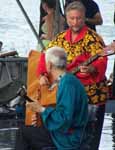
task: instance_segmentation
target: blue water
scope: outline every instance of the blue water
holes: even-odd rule
[[[28,56],[29,51],[32,49],[36,49],[37,41],[35,37],[25,19],[16,1],[17,0],[0,0],[0,40],[4,42],[3,49],[6,50],[17,50],[20,56]],[[97,26],[97,31],[103,38],[106,44],[109,44],[114,38],[115,40],[115,27],[113,21],[113,14],[115,6],[115,0],[95,0],[99,5],[102,15],[104,22],[102,26]],[[100,149],[98,150],[113,150],[115,149],[114,128],[115,128],[114,121],[112,114],[105,114],[105,120],[103,130],[103,132],[100,144]],[[35,28],[38,32],[39,26],[39,0],[20,0],[23,5],[32,22],[35,27]],[[108,78],[110,74],[113,70],[113,61],[115,56],[110,56],[109,59],[108,65],[106,73],[106,74]]]

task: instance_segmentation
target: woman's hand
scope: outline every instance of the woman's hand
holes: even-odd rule
[[[47,40],[48,39],[47,34],[42,34],[40,37],[41,40],[46,39]]]

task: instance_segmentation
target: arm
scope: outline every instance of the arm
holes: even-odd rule
[[[103,24],[103,20],[100,12],[97,12],[94,16],[93,18],[86,18],[86,23],[88,23],[94,25],[102,25]]]
[[[104,22],[103,21],[99,7],[97,3],[93,1],[91,2],[90,2],[89,6],[87,3],[86,8],[86,24],[96,25],[100,25]]]
[[[80,72],[76,74],[77,76],[83,83],[87,84],[91,84],[95,82],[96,82],[96,83],[101,81],[105,79],[105,73],[107,65],[107,58],[105,57],[101,57],[99,58],[92,63],[90,67],[93,67],[94,73],[95,71],[97,72],[93,74],[91,73],[90,72],[91,71],[92,73],[92,68],[91,70],[89,68],[89,72],[90,73],[86,73],[84,74]],[[89,40],[89,41],[85,47],[86,51],[89,51],[89,57],[88,55],[84,55],[84,61],[87,61],[87,59],[94,56],[99,53],[101,53],[105,50],[103,50],[104,46],[104,43],[101,37],[97,35],[99,34],[92,32],[92,34],[89,34],[89,39],[93,39],[91,40]]]
[[[53,20],[54,22],[53,18],[54,20],[53,15],[54,14],[48,14],[44,19],[44,20],[46,24],[46,28],[47,32],[41,35],[41,39],[52,40],[53,36],[53,28],[54,30],[53,25]]]
[[[75,89],[75,87],[69,84],[65,84],[67,85],[61,87],[60,91],[58,93],[57,99],[57,103],[55,108],[51,107],[47,107],[43,113],[41,113],[42,118],[43,122],[47,129],[51,131],[59,129],[63,131],[63,130],[66,131],[69,127],[70,129],[73,114],[75,107],[74,109],[75,101],[75,97],[78,98],[76,97],[80,94],[76,94]]]
[[[47,38],[50,40],[52,40],[53,36],[53,28],[54,30],[53,26],[54,22],[54,17],[53,19],[54,15],[53,14],[49,14],[47,18],[46,24],[47,24],[48,33],[47,34]]]

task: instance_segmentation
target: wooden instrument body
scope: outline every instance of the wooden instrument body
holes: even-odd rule
[[[46,107],[50,105],[55,106],[56,102],[56,96],[57,86],[53,87],[55,88],[50,89],[47,85],[45,86],[40,86],[39,81],[39,77],[38,77],[36,72],[38,63],[39,61],[40,56],[40,52],[32,50],[29,55],[28,60],[28,65],[27,82],[27,96],[31,98],[34,101],[38,100],[41,104],[42,106]],[[27,107],[26,106],[25,125],[30,126],[28,125],[32,125],[32,115],[36,113],[32,111]],[[37,113],[38,119],[38,126],[42,125],[41,124],[41,120],[39,115]]]

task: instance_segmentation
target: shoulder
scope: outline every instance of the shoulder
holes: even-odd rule
[[[74,85],[72,86],[76,85],[74,86],[78,85],[77,86],[81,85],[82,86],[81,82],[80,81],[76,76],[71,73],[66,73],[66,74],[62,79],[61,81],[63,84]]]
[[[92,40],[99,41],[100,42],[101,41],[104,44],[103,38],[97,32],[89,28],[88,29],[87,34],[86,34],[89,37],[90,40],[92,39]],[[92,38],[93,38],[93,39]]]
[[[67,73],[61,80],[59,86],[60,89],[66,89],[66,92],[70,92],[68,91],[73,92],[73,96],[75,93],[75,96],[78,92],[78,95],[81,95],[86,97],[87,100],[87,98],[85,88],[84,86],[78,78],[74,75],[70,73]]]
[[[55,38],[55,39],[58,38],[64,38],[66,33],[66,31],[61,31],[63,32],[58,33]]]
[[[62,44],[65,39],[64,39],[66,32],[64,31],[62,32],[61,32],[55,36],[52,40],[52,42],[51,40],[47,48],[54,46],[57,46],[55,45],[62,47]]]

